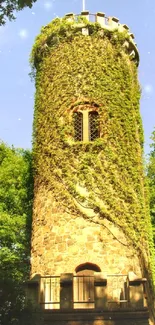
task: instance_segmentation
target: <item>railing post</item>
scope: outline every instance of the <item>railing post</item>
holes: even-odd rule
[[[39,296],[40,278],[41,278],[39,274],[36,275],[30,280],[26,283],[26,303],[27,305],[31,304],[33,307],[37,307],[39,303]]]
[[[62,273],[60,277],[60,309],[72,309],[73,307],[73,274],[71,273]]]
[[[107,306],[107,279],[106,279],[104,274],[99,272],[95,272],[94,275],[94,282],[95,300],[95,308],[106,308]]]
[[[143,308],[144,306],[144,285],[146,282],[147,281],[146,278],[138,278],[133,272],[129,272],[128,276],[129,286],[129,303],[131,308]]]

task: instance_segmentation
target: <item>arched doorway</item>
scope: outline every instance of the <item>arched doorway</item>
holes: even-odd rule
[[[101,270],[96,264],[90,263],[85,263],[78,266],[77,266],[75,270],[76,274],[74,277],[74,287],[73,285],[74,291],[74,307],[75,309],[84,308],[94,308],[94,272],[101,272]]]

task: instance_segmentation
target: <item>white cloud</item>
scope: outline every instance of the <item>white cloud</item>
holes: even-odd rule
[[[44,4],[44,8],[47,10],[51,10],[53,7],[53,5],[51,1],[46,1]]]
[[[21,39],[25,39],[28,38],[28,31],[26,29],[22,29],[20,30],[18,35],[19,35]]]
[[[147,94],[151,94],[153,91],[153,86],[150,84],[148,84],[144,86],[144,92]]]

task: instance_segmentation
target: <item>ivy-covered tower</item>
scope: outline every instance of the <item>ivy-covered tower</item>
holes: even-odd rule
[[[35,70],[36,90],[34,120],[34,133],[33,144],[35,175],[35,193],[33,217],[30,288],[33,288],[33,299],[43,307],[45,316],[51,317],[51,324],[78,324],[148,324],[148,315],[146,298],[149,288],[146,283],[150,278],[150,260],[149,239],[150,221],[148,213],[142,155],[143,151],[143,133],[139,109],[140,89],[137,77],[137,68],[139,61],[139,56],[133,35],[129,30],[128,26],[120,24],[118,19],[106,16],[102,13],[91,15],[87,12],[82,12],[81,15],[68,14],[62,19],[57,18],[42,29],[34,44],[31,60]]]

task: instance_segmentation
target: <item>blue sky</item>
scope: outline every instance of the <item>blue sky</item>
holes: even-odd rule
[[[16,20],[12,22],[7,22],[6,27],[0,27],[0,62],[1,66],[0,91],[0,139],[8,144],[16,147],[31,148],[32,129],[34,98],[35,87],[28,74],[30,71],[29,60],[29,56],[35,38],[39,33],[42,26],[48,24],[51,20],[57,16],[61,17],[70,12],[80,13],[82,9],[82,0],[38,0],[32,9],[25,9],[17,14]],[[120,19],[120,23],[124,23],[128,25],[135,36],[140,55],[139,78],[142,90],[141,105],[141,112],[145,135],[145,153],[149,152],[150,137],[155,125],[155,58],[154,60],[155,52],[155,0],[109,0],[105,1],[97,0],[86,0],[86,9],[93,13],[100,11],[104,12],[108,16],[114,16]]]

